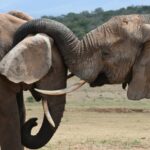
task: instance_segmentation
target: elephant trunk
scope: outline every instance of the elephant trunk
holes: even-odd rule
[[[52,116],[55,123],[55,128],[50,125],[45,116],[44,117],[42,125],[39,131],[36,135],[31,135],[31,131],[33,127],[37,125],[36,120],[38,119],[34,118],[33,118],[27,121],[24,125],[22,129],[22,144],[27,147],[31,149],[37,149],[43,147],[51,138],[54,134],[60,123],[61,119],[63,115],[65,104],[65,96],[61,96],[57,97],[54,96],[55,102],[56,103],[56,100],[58,103],[56,104],[54,104],[49,103],[49,110]],[[61,99],[61,103],[59,102]]]
[[[16,33],[14,37],[14,46],[29,34],[44,33],[48,35],[53,38],[56,44],[62,55],[66,65],[72,73],[73,73],[82,79],[88,82],[92,82],[96,78],[98,74],[100,69],[102,68],[101,63],[101,53],[98,48],[98,45],[97,40],[94,35],[94,30],[92,31],[83,38],[83,40],[79,41],[77,37],[74,35],[72,31],[62,24],[58,22],[52,20],[44,19],[41,19],[37,20],[32,20],[28,22],[19,28]]]

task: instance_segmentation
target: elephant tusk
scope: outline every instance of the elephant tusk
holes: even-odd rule
[[[55,124],[49,111],[48,106],[47,100],[42,100],[42,102],[44,113],[47,119],[52,126],[55,127]]]
[[[35,91],[36,91],[43,94],[50,95],[62,95],[72,92],[76,90],[86,83],[86,81],[82,80],[80,80],[80,81],[67,88],[63,89],[50,91],[51,90],[45,90],[35,89]]]

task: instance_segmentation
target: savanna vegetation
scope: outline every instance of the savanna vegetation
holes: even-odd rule
[[[101,8],[97,8],[93,11],[89,12],[90,11],[84,11],[80,13],[75,13],[71,12],[65,15],[57,16],[58,17],[51,16],[48,14],[44,15],[43,18],[48,18],[59,21],[67,26],[80,38],[88,32],[93,29],[102,24],[108,20],[113,16],[119,15],[136,14],[150,14],[150,6],[130,6],[130,7],[118,9],[119,10],[113,10],[105,11]]]

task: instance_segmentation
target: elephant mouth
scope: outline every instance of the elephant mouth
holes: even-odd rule
[[[109,81],[107,77],[104,72],[101,72],[97,77],[91,84],[90,82],[90,87],[103,86],[105,84],[109,84]]]

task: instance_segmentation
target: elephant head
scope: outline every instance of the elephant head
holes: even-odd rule
[[[82,79],[90,83],[91,86],[100,86],[104,84],[112,84],[127,83],[129,84],[128,91],[128,99],[134,99],[149,98],[149,78],[148,74],[149,62],[149,54],[150,26],[149,15],[125,15],[114,17],[107,22],[93,30],[83,37],[81,41],[66,27],[60,23],[51,20],[45,19],[36,20],[30,21],[22,26],[17,32],[14,39],[14,45],[20,41],[29,34],[41,33],[45,33],[53,38],[59,49],[66,65],[72,73],[76,75]]]

